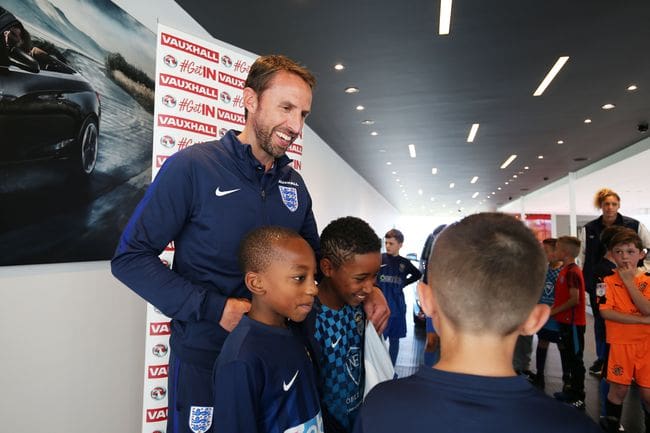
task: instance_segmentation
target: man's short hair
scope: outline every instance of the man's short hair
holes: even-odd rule
[[[469,216],[449,226],[437,237],[428,265],[428,281],[436,295],[440,308],[458,330],[476,335],[486,333],[505,336],[511,334],[524,322],[534,305],[538,302],[544,283],[547,265],[546,256],[532,231],[514,217],[499,213],[481,213]]]
[[[262,272],[272,263],[273,259],[277,256],[274,251],[274,247],[278,244],[282,244],[290,239],[297,238],[303,239],[298,233],[286,227],[274,226],[262,226],[251,231],[245,236],[241,242],[238,256],[240,267],[243,273],[250,272]]]
[[[636,233],[633,229],[622,227],[622,229],[615,232],[615,233],[611,238],[607,248],[611,250],[618,245],[627,244],[632,244],[640,250],[642,251],[644,248],[643,242],[637,232]]]
[[[574,236],[562,236],[558,238],[557,242],[558,246],[560,244],[564,247],[571,257],[575,258],[580,254],[581,240]]]
[[[357,255],[381,251],[381,240],[367,222],[359,218],[351,216],[347,216],[334,220],[327,225],[321,234],[321,252],[322,258],[326,258],[330,260],[334,267],[337,268]]]
[[[385,238],[394,238],[398,243],[402,244],[404,241],[404,236],[402,232],[396,229],[391,229],[385,234]]]

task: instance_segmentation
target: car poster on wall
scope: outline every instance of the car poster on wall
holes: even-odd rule
[[[150,182],[153,129],[155,54],[156,35],[109,0],[0,0],[0,157],[0,265],[13,265],[101,260],[111,259],[122,229]]]

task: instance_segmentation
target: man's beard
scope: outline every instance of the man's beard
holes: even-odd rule
[[[285,149],[279,146],[275,146],[272,142],[275,130],[273,129],[269,132],[266,128],[260,127],[255,127],[255,133],[256,137],[261,148],[263,150],[269,155],[276,159],[281,157],[285,155],[286,151]]]

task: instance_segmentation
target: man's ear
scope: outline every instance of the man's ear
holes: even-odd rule
[[[257,109],[258,105],[258,96],[256,92],[250,87],[243,88],[243,101],[245,109],[250,113],[254,113]]]
[[[264,287],[263,281],[261,277],[258,273],[254,272],[247,272],[244,277],[245,283],[250,292],[256,295],[263,295],[266,293],[266,289]]]
[[[550,313],[550,306],[543,304],[536,304],[532,311],[529,314],[527,318],[524,322],[519,328],[520,335],[533,335],[540,329],[545,325],[548,320]]]
[[[332,274],[334,269],[334,265],[333,264],[329,258],[321,258],[320,261],[320,268],[323,275],[327,277],[331,277]]]

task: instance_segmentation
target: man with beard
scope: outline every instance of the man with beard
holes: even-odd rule
[[[242,133],[231,130],[220,140],[194,145],[168,158],[125,228],[112,262],[112,272],[121,281],[172,319],[167,432],[189,432],[192,416],[212,418],[212,370],[226,337],[250,308],[250,295],[244,284],[237,257],[240,240],[252,229],[265,225],[279,225],[295,230],[319,253],[319,239],[310,196],[302,178],[289,164],[291,160],[284,153],[300,134],[311,106],[314,77],[308,70],[284,56],[272,55],[258,58],[251,68],[243,92],[246,122]],[[365,303],[366,315],[380,328],[384,327],[389,315],[384,299],[376,288],[376,298]],[[175,254],[171,271],[162,264],[158,257],[170,240],[175,242]]]

